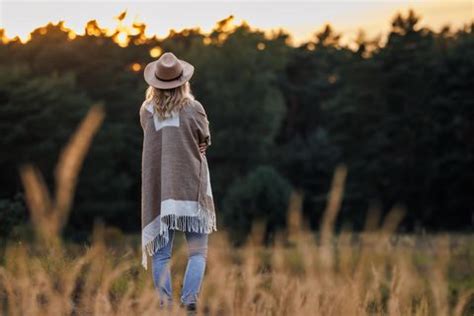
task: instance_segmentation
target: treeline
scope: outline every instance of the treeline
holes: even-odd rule
[[[292,189],[304,192],[304,215],[312,228],[318,226],[334,168],[343,162],[348,168],[346,195],[338,224],[359,230],[363,226],[368,208],[377,208],[384,214],[395,205],[403,205],[407,211],[401,230],[469,230],[473,229],[474,181],[474,24],[457,30],[446,28],[439,32],[419,27],[419,18],[411,11],[393,18],[391,31],[383,43],[359,36],[356,49],[340,44],[340,36],[329,25],[316,32],[313,39],[297,47],[288,45],[289,35],[282,31],[269,36],[245,24],[233,26],[231,18],[220,21],[211,34],[205,35],[196,28],[172,33],[165,39],[145,37],[145,25],[135,23],[125,40],[119,30],[111,36],[94,21],[88,22],[84,36],[71,34],[62,23],[41,27],[31,33],[31,40],[24,44],[17,40],[2,40],[0,47],[0,229],[3,236],[27,219],[18,169],[22,163],[34,162],[43,172],[50,187],[54,186],[53,170],[60,150],[92,104],[100,102],[106,107],[107,118],[92,147],[80,177],[69,229],[78,238],[88,231],[96,218],[129,231],[138,231],[140,224],[140,180],[142,133],[139,125],[138,110],[143,100],[146,87],[142,74],[143,67],[162,51],[170,51],[194,64],[197,70],[192,81],[193,92],[206,108],[209,116],[213,143],[207,153],[211,169],[211,177],[220,226],[230,228],[237,242],[248,233],[250,222],[258,218],[267,220],[267,238],[276,230],[285,227],[288,198]],[[124,48],[116,44],[120,40],[129,42]]]

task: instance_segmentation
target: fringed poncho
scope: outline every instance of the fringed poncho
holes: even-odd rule
[[[192,99],[171,117],[164,120],[160,120],[151,103],[145,101],[140,110],[140,122],[144,133],[142,159],[142,204],[141,209],[142,231],[142,265],[147,270],[147,254],[151,256],[169,241],[168,229],[194,232],[209,233],[216,230],[216,218],[208,165],[206,156],[199,151],[199,143],[206,142],[210,147],[211,139],[207,115],[201,103]]]

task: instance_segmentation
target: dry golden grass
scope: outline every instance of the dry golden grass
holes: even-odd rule
[[[301,216],[302,194],[296,191],[292,193],[288,214],[288,230],[279,235],[273,247],[262,247],[263,223],[256,222],[245,246],[240,248],[230,247],[225,231],[216,232],[211,235],[207,269],[200,298],[199,313],[205,315],[442,315],[468,315],[467,307],[472,301],[474,292],[465,291],[450,297],[447,272],[452,253],[449,235],[426,238],[426,247],[415,246],[419,239],[393,234],[403,215],[403,210],[395,209],[381,221],[378,210],[370,210],[364,234],[354,234],[346,230],[335,236],[334,225],[341,204],[347,169],[341,167],[336,170],[318,238],[308,229]],[[5,265],[0,267],[0,313],[10,315],[183,315],[183,311],[176,308],[170,312],[160,311],[150,272],[141,269],[139,247],[128,242],[118,249],[108,246],[106,240],[107,228],[97,225],[94,230],[93,241],[89,247],[64,246],[60,234],[68,218],[78,172],[93,136],[101,124],[104,114],[100,107],[94,107],[88,115],[62,154],[56,170],[56,189],[54,195],[47,190],[38,171],[30,166],[24,167],[21,172],[31,216],[37,235],[37,244],[9,244],[5,252]],[[186,262],[186,250],[178,239],[173,258],[173,281],[175,296],[177,296]],[[467,243],[473,241],[469,235]]]

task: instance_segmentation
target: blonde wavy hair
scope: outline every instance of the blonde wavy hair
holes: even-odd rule
[[[173,111],[178,111],[190,101],[194,99],[190,86],[189,81],[178,87],[171,89],[159,89],[151,86],[150,85],[146,91],[146,103],[152,103],[155,111],[158,115],[161,120],[171,117]]]

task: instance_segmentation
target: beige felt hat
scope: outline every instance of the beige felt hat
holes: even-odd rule
[[[170,89],[175,88],[184,84],[192,77],[194,70],[194,66],[185,61],[178,59],[172,52],[165,52],[158,60],[148,63],[144,70],[144,76],[145,80],[149,85],[159,89]]]

